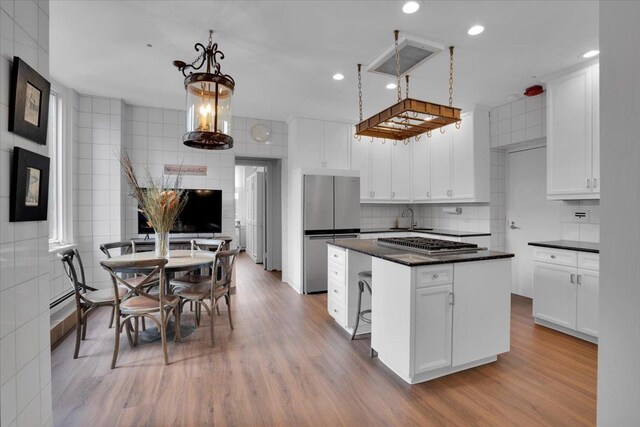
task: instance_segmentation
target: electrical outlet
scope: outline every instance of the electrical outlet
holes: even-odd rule
[[[581,209],[579,210],[574,210],[574,222],[581,223],[590,223],[590,210],[587,210]]]

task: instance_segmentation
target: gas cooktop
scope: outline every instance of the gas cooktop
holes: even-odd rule
[[[402,249],[429,254],[444,254],[474,252],[481,250],[485,250],[487,248],[479,248],[477,244],[449,241],[423,237],[397,237],[395,238],[378,238],[377,240],[379,245],[393,248]]]

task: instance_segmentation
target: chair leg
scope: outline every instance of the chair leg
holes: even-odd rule
[[[361,282],[359,280],[358,284],[359,288],[358,300],[357,305],[356,316],[357,314],[356,321],[353,332],[350,340],[354,340],[359,324],[360,319],[361,303],[362,296],[363,290],[363,286]]]
[[[114,319],[115,313],[116,308],[114,304],[112,307],[111,315],[110,319],[109,328],[112,328],[113,326]]]
[[[159,328],[160,326],[161,339],[165,365],[169,364],[167,348],[166,330],[165,313],[164,309],[161,309],[160,312],[161,320],[160,318],[160,323]]]
[[[230,294],[226,294],[225,296],[225,300],[227,305],[228,315],[230,327],[232,330],[234,329],[232,317],[231,308],[231,296]],[[218,307],[217,304],[216,307]]]
[[[210,329],[211,341],[211,345],[214,346],[214,318],[215,320],[214,312],[214,308],[213,305],[211,309],[210,322]],[[212,304],[215,305],[215,300],[212,300]]]
[[[199,327],[200,323],[200,317],[201,309],[200,304],[196,303],[195,306],[195,322],[196,328]]]
[[[82,329],[82,318],[81,309],[77,309],[76,312],[76,341],[74,353],[74,359],[77,359],[79,354],[80,345]]]
[[[139,330],[139,326],[140,320],[137,316],[135,319],[134,338],[134,345],[137,346],[138,344]]]
[[[126,332],[130,347],[134,347],[134,344],[133,339],[131,333],[132,326],[131,323],[131,318],[127,319],[127,320],[125,324],[125,328]]]
[[[116,362],[118,354],[120,341],[120,315],[118,314],[115,320],[116,320],[115,325],[115,332],[114,351],[112,359],[111,368],[112,369],[114,369],[116,365]]]
[[[179,343],[182,341],[181,332],[181,317],[180,308],[179,306],[175,308],[174,307],[175,325],[175,341]]]
[[[142,331],[146,331],[146,328],[145,317],[142,317],[141,321],[142,325]]]
[[[217,315],[221,315],[220,310],[218,305],[216,305],[216,309]]]
[[[86,338],[86,334],[88,323],[88,317],[86,312],[83,317],[82,326],[82,340],[85,340]]]

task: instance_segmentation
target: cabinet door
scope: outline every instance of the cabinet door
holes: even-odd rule
[[[359,142],[356,138],[351,138],[351,170],[360,172],[360,200],[367,201],[371,199],[371,152],[373,143],[370,143],[368,138],[363,138]]]
[[[347,124],[332,122],[324,122],[324,149],[325,167],[335,169],[340,169],[349,170],[349,143],[351,139],[350,135],[353,131],[352,127]]]
[[[599,272],[579,269],[577,281],[577,330],[584,333],[598,337],[599,313]]]
[[[430,161],[430,139],[424,135],[419,142],[412,142],[413,146],[412,164],[413,168],[412,187],[412,201],[426,201],[430,200],[431,183],[430,180],[431,176],[430,171],[431,166]]]
[[[324,143],[324,129],[323,122],[317,120],[305,119],[298,119],[297,133],[295,141],[292,142],[296,144],[297,162],[297,166],[302,168],[307,167],[311,167],[318,168],[323,167],[324,161],[323,145]]]
[[[592,71],[592,152],[592,189],[593,193],[600,193],[601,182],[600,181],[600,107],[599,84],[599,64],[596,64],[591,67]]]
[[[452,132],[449,126],[447,126],[443,135],[439,130],[434,130],[429,141],[431,150],[430,162],[431,186],[431,200],[443,200],[450,199],[451,181],[451,156]]]
[[[576,268],[536,262],[534,264],[534,287],[533,310],[534,317],[554,323],[572,329],[576,329],[576,284],[571,282],[575,281],[577,273]]]
[[[400,201],[409,202],[411,199],[411,174],[412,142],[406,145],[401,141],[391,148],[391,169],[392,175],[391,180],[392,188],[391,199],[394,201]]]
[[[463,115],[460,129],[456,129],[455,125],[448,126],[447,132],[452,132],[452,160],[451,183],[452,197],[455,199],[472,199],[476,196],[474,187],[475,183],[474,150],[474,118],[473,114]]]
[[[415,339],[413,365],[415,375],[416,374],[444,367],[451,366],[452,313],[452,285],[433,286],[415,290],[415,314],[414,329]]]
[[[391,200],[391,154],[392,142],[387,141],[384,145],[381,140],[375,140],[371,145],[371,189],[373,193],[372,200],[385,201]]]
[[[591,68],[586,68],[555,80],[547,84],[548,118],[547,153],[547,195],[575,195],[591,193],[592,157],[592,110],[591,87]]]

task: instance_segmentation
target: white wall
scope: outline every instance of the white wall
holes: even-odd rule
[[[20,147],[44,155],[48,154],[47,146],[39,145],[8,132],[9,81],[13,56],[18,56],[45,77],[49,79],[49,5],[47,0],[25,0],[21,1],[3,0],[0,4],[0,425],[34,426],[39,425],[51,425],[51,382],[49,324],[49,278],[48,221],[12,223],[8,220],[11,160],[14,147]]]
[[[640,14],[640,2],[604,1],[600,3],[600,78],[601,128],[602,216],[601,260],[600,267],[600,324],[598,366],[598,400],[597,417],[599,426],[637,426],[640,421],[640,230],[639,222],[640,204],[640,145],[637,140],[640,133],[640,66],[638,21]]]

